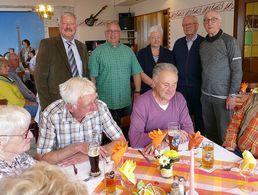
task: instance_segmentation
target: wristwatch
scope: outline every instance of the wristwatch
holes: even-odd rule
[[[230,94],[228,95],[232,98],[234,98],[238,95],[236,94]]]

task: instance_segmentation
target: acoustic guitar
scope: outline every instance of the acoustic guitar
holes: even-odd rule
[[[91,26],[95,25],[93,24],[99,19],[96,18],[103,10],[107,8],[107,5],[105,5],[105,6],[101,8],[101,9],[98,13],[93,16],[93,14],[91,14],[89,18],[86,18],[85,21],[86,25]]]

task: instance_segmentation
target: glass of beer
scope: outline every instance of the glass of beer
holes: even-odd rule
[[[178,151],[178,147],[180,142],[180,126],[178,122],[169,122],[168,125],[168,135],[169,145],[170,149],[172,149],[176,151]]]
[[[111,195],[116,193],[116,182],[114,161],[110,160],[106,160],[108,161],[104,161],[104,169],[105,183],[105,187],[106,193],[107,195]]]
[[[90,173],[90,175],[95,177],[100,175],[101,173],[99,167],[99,153],[100,147],[99,143],[93,142],[91,143],[89,143],[88,148],[88,154],[91,168]]]
[[[205,169],[209,169],[213,168],[214,162],[214,145],[213,143],[209,141],[205,141],[204,143],[203,141],[202,148],[202,167],[207,168]]]

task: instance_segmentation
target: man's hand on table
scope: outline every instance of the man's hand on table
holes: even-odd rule
[[[143,153],[147,155],[154,155],[155,151],[155,147],[151,144],[148,145],[144,148]],[[168,144],[164,141],[159,145],[160,146],[156,149],[161,150],[168,146]]]
[[[182,130],[180,132],[180,144],[181,144],[187,141],[188,139],[188,133],[186,131]]]
[[[77,153],[72,156],[67,158],[59,163],[58,164],[58,165],[66,167],[66,166],[70,166],[75,164],[79,164],[87,160],[88,159],[88,155],[86,155],[82,153],[78,152],[80,153]]]

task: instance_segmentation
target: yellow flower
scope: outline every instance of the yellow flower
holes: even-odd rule
[[[168,157],[170,159],[175,159],[179,157],[177,156],[179,156],[177,151],[173,150],[168,150],[164,152],[163,155]]]

